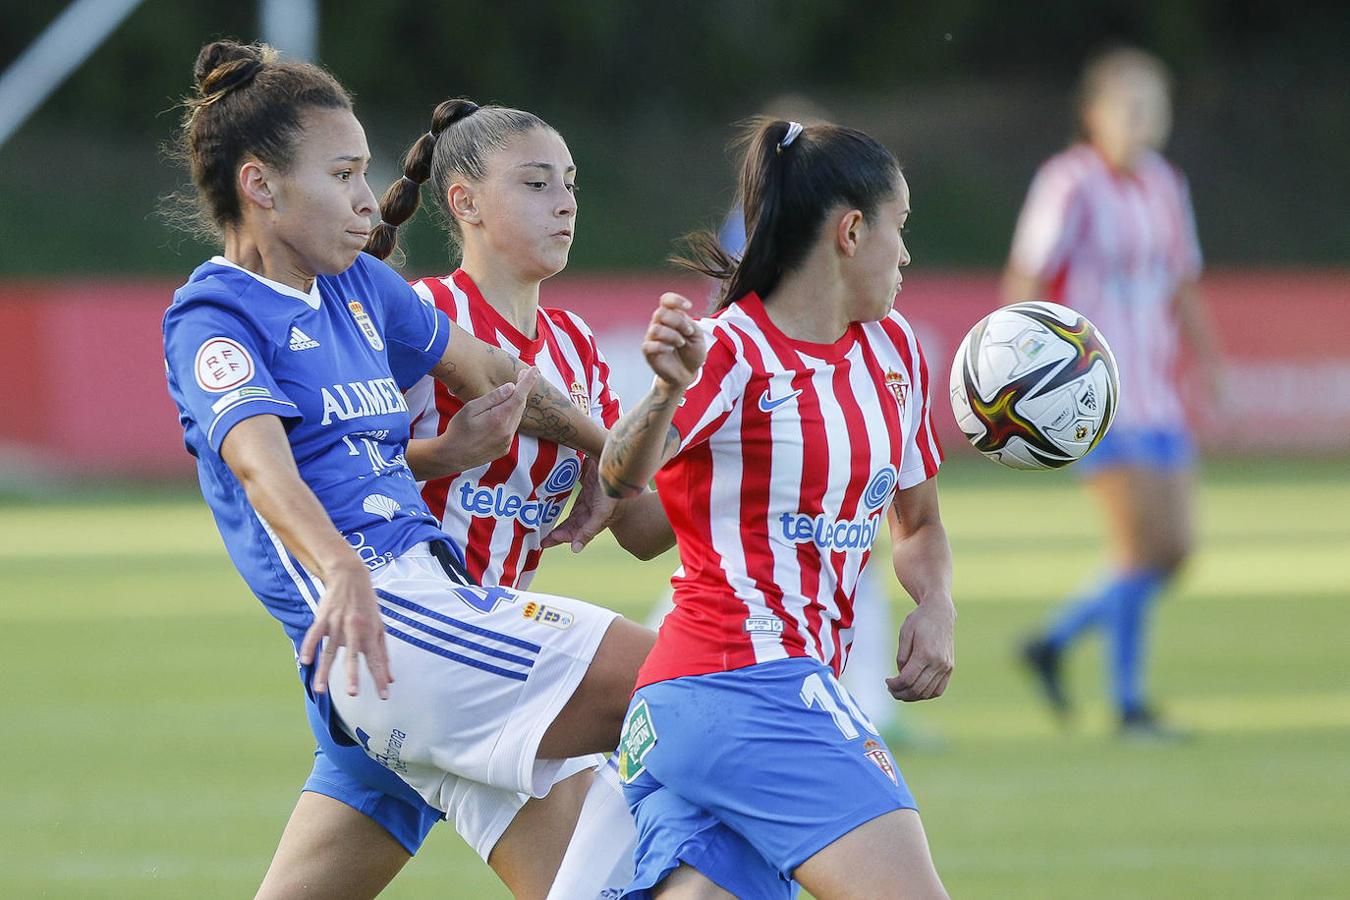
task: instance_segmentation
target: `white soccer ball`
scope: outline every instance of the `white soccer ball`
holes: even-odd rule
[[[961,342],[953,361],[950,379],[951,400],[958,425],[975,449],[997,462],[1014,469],[1057,469],[1081,458],[1097,444],[1109,428],[1118,404],[1118,374],[1115,360],[1105,339],[1085,317],[1068,307],[1044,301],[1027,301],[1000,308],[977,323]]]

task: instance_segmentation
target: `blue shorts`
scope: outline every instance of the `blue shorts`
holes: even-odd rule
[[[885,744],[827,667],[812,659],[794,658],[718,673],[673,679],[645,686],[636,693],[629,708],[620,745],[620,776],[637,823],[636,875],[623,897],[643,898],[681,862],[689,865],[738,898],[792,898],[797,889],[790,879],[797,866],[861,824],[897,809],[915,808],[914,800]]]
[[[434,824],[444,819],[444,814],[430,805],[410,786],[393,772],[373,760],[359,744],[354,743],[336,723],[327,694],[315,694],[308,687],[313,666],[303,668],[301,674],[306,686],[306,711],[311,729],[317,741],[314,766],[302,790],[328,796],[349,806],[369,817],[386,830],[411,855],[416,854]]]
[[[1179,472],[1190,468],[1194,460],[1194,448],[1189,433],[1180,429],[1133,429],[1112,427],[1093,450],[1074,465],[1079,474],[1090,475],[1114,468],[1132,467],[1167,473]]]

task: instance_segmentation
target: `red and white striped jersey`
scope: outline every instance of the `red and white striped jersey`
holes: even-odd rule
[[[1177,328],[1173,303],[1179,284],[1198,277],[1203,266],[1188,189],[1183,175],[1156,152],[1145,152],[1132,172],[1114,171],[1093,147],[1081,143],[1045,162],[1033,180],[1018,221],[1010,257],[1015,269],[1046,281],[1048,298],[1084,313],[1107,338],[1117,359],[1120,378],[1120,399],[1115,428],[1178,428],[1185,421],[1176,383]]]
[[[678,454],[655,476],[658,489],[677,538],[682,566],[673,579],[675,609],[664,619],[656,645],[639,674],[638,686],[675,677],[729,670],[788,657],[813,657],[841,672],[852,637],[854,591],[896,490],[911,487],[935,475],[942,455],[931,422],[928,370],[912,329],[898,312],[874,323],[856,323],[833,345],[793,341],[772,324],[760,299],[751,294],[700,323],[709,337],[709,353],[697,381],[688,389],[673,422],[682,439]]]
[[[475,469],[425,483],[421,493],[431,512],[463,549],[469,573],[480,583],[526,589],[539,562],[541,541],[556,524],[579,475],[582,461],[575,450],[518,433],[507,455]],[[542,377],[568,396],[593,418],[609,428],[620,416],[620,405],[609,385],[609,369],[590,329],[579,316],[561,309],[539,308],[536,339],[529,339],[488,304],[469,275],[460,269],[448,277],[417,280],[412,286],[423,299],[441,309],[464,330],[539,369]],[[414,439],[438,435],[464,404],[428,375],[406,392]]]

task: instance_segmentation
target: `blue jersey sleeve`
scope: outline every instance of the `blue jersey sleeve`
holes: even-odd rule
[[[300,419],[299,409],[277,385],[267,367],[270,352],[253,327],[236,312],[206,303],[175,303],[165,316],[164,333],[166,363],[171,392],[184,418],[194,421],[212,451],[218,453],[225,436],[236,423],[254,416],[271,414],[280,417],[288,428]]]
[[[430,371],[442,358],[449,340],[451,330],[449,317],[432,303],[424,301],[400,275],[383,263],[363,255],[362,259],[367,260],[373,280],[377,283],[383,314],[383,330],[391,373],[402,390],[407,390]]]

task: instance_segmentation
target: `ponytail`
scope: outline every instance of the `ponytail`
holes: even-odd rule
[[[381,222],[373,229],[365,247],[366,252],[380,259],[387,259],[398,250],[398,228],[413,216],[420,203],[420,188],[431,176],[433,160],[438,138],[445,129],[477,111],[478,105],[462,98],[440,102],[433,113],[431,129],[417,140],[404,156],[402,177],[387,189],[379,203]]]
[[[746,244],[739,260],[728,253],[711,231],[699,231],[685,237],[686,254],[672,258],[673,262],[723,282],[716,305],[718,310],[752,292],[765,299],[775,290],[784,275],[796,269],[805,259],[828,212],[841,205],[859,209],[866,217],[874,214],[879,204],[895,194],[901,168],[891,153],[863,132],[826,123],[803,126],[790,121],[759,118],[748,121],[734,144],[744,152],[736,197],[745,218]]]
[[[488,153],[501,148],[515,135],[537,128],[553,129],[543,120],[528,112],[491,105],[481,107],[469,100],[457,99],[441,102],[433,113],[431,129],[414,143],[404,157],[402,177],[388,188],[380,202],[381,223],[374,227],[364,251],[384,260],[397,250],[397,229],[418,209],[421,184],[431,181],[436,192],[436,201],[443,214],[452,242],[457,246],[461,238],[458,222],[445,206],[448,189],[456,176],[480,181],[486,174],[485,160]]]

